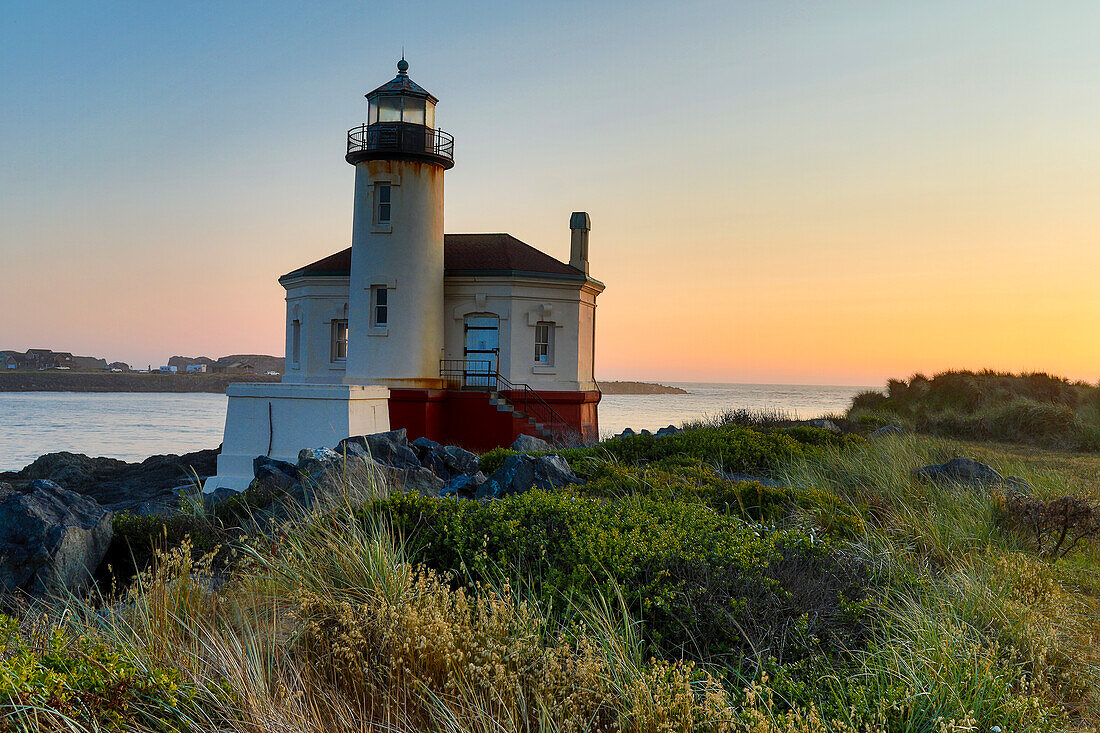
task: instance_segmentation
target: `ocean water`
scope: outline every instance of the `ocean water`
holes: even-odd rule
[[[0,393],[0,470],[18,470],[46,452],[66,451],[138,462],[154,454],[181,453],[218,446],[222,439],[227,397],[215,394],[24,392]],[[652,430],[737,408],[783,410],[804,418],[845,411],[854,395],[865,388],[802,385],[712,384],[675,384],[690,393],[685,395],[605,395],[599,407],[601,435],[608,436],[627,428]]]

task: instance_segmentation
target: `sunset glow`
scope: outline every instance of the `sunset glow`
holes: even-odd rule
[[[277,276],[350,245],[353,169],[342,160],[345,130],[364,121],[363,93],[385,81],[403,47],[418,80],[440,97],[437,124],[455,136],[455,167],[447,176],[447,232],[506,232],[560,259],[569,259],[569,212],[591,213],[591,274],[608,285],[598,308],[597,377],[768,383],[881,384],[887,377],[956,368],[1048,371],[1094,382],[1100,377],[1100,144],[1099,6],[1093,3],[794,3],[512,4],[267,4],[261,7],[118,6],[111,12],[81,5],[27,6],[0,30],[0,79],[0,348],[46,347],[154,366],[174,354],[283,353],[285,312]]]

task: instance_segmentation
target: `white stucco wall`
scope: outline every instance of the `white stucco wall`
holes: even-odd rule
[[[447,279],[445,291],[445,359],[463,359],[465,343],[464,319],[471,314],[493,314],[500,318],[500,371],[509,381],[543,391],[575,391],[594,390],[592,346],[596,296],[603,288],[598,284],[528,278],[484,277],[452,277]],[[535,362],[535,327],[540,321],[554,324],[552,364],[546,367]]]
[[[288,383],[341,384],[346,373],[346,361],[334,360],[332,350],[332,319],[348,319],[350,313],[348,288],[349,277],[311,277],[307,276],[284,282],[287,291],[286,338],[286,365],[282,381]],[[299,360],[294,362],[293,323],[297,319],[300,323]]]
[[[351,275],[349,288],[350,338],[346,382],[353,384],[384,384],[408,387],[439,387],[439,366],[443,345],[443,169],[429,163],[380,160],[357,163],[356,168]],[[388,324],[384,329],[371,326],[371,287],[380,285],[388,287]],[[391,184],[391,223],[383,226],[375,222],[375,185],[381,183]]]

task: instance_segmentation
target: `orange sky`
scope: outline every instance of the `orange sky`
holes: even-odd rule
[[[362,94],[389,78],[403,38],[414,79],[441,98],[437,122],[456,137],[456,167],[446,175],[448,232],[504,231],[567,260],[569,212],[584,209],[592,214],[592,274],[608,284],[598,308],[598,377],[881,385],[887,377],[952,368],[1041,369],[1091,381],[1100,379],[1100,144],[1100,50],[1093,37],[1100,13],[1092,3],[766,4],[711,3],[575,5],[489,11],[412,4],[377,11],[370,32],[394,42],[368,45],[336,9],[279,6],[262,18],[241,8],[214,17],[175,17],[158,8],[100,16],[30,10],[0,37],[5,89],[0,106],[0,348],[49,347],[155,366],[174,354],[281,353],[284,313],[278,275],[349,244],[353,169],[341,160],[344,131],[363,120]]]

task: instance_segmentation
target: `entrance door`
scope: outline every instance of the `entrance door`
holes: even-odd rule
[[[465,320],[465,347],[464,352],[466,361],[464,385],[470,387],[495,388],[499,353],[499,318],[494,315],[479,314],[467,316]]]

